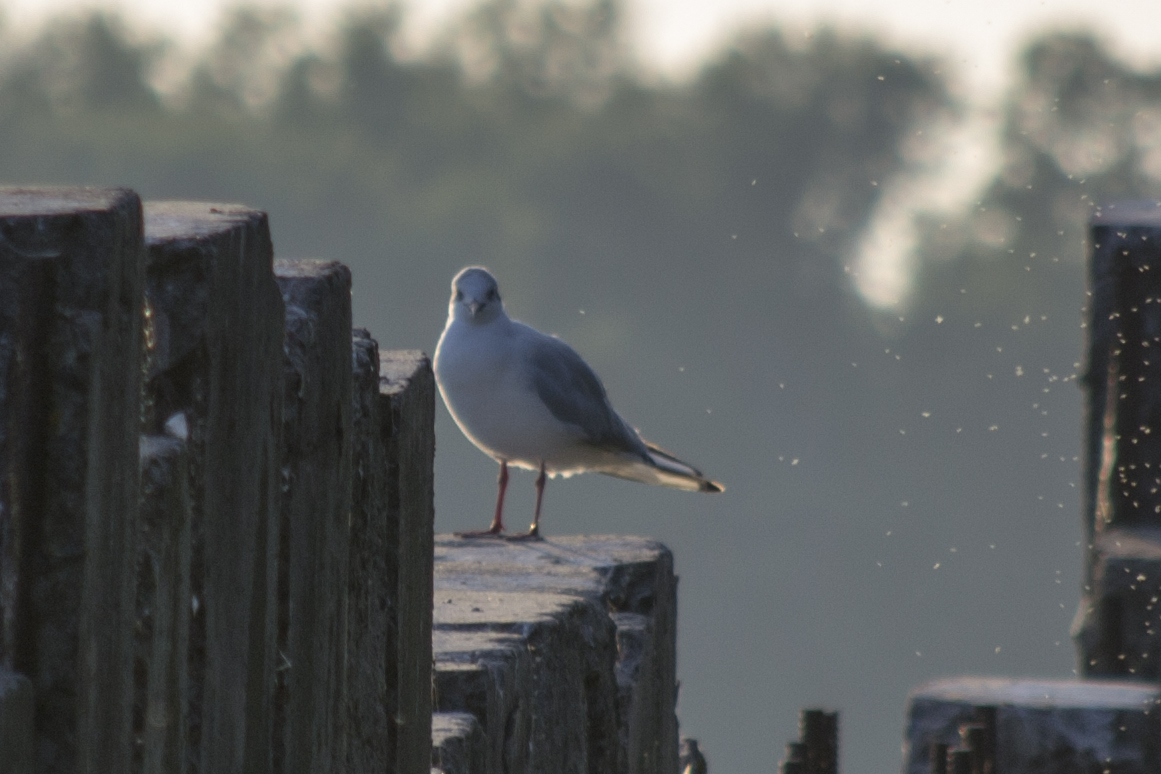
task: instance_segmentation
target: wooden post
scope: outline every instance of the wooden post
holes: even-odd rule
[[[787,744],[783,771],[801,772],[801,774],[837,774],[838,746],[838,712],[826,712],[819,709],[805,709],[800,712],[798,740]]]
[[[5,384],[0,406],[0,431],[5,479],[0,526],[0,664],[31,679],[35,697],[36,771],[91,772],[128,771],[131,764],[132,657],[133,601],[138,479],[137,448],[140,417],[143,241],[140,200],[131,190],[83,188],[19,189],[0,188],[0,367]]]
[[[367,330],[355,329],[352,340],[353,394],[352,422],[353,442],[351,528],[349,565],[347,705],[348,742],[346,771],[350,774],[396,771],[396,729],[394,720],[397,712],[398,569],[399,561],[395,527],[388,517],[387,462],[379,416],[379,348]]]
[[[388,664],[391,695],[395,700],[391,718],[398,774],[425,774],[430,770],[432,751],[432,667],[434,511],[434,450],[435,382],[429,358],[417,350],[380,351],[379,356],[378,432],[384,448],[388,545],[394,556],[395,576],[390,579],[394,595],[394,662]]]
[[[948,745],[944,743],[934,742],[930,744],[929,758],[930,764],[930,774],[948,774]]]
[[[1161,651],[1154,635],[1154,599],[1161,590],[1161,542],[1155,534],[1161,526],[1161,423],[1155,420],[1161,413],[1161,202],[1122,202],[1099,207],[1090,224],[1090,298],[1088,320],[1087,364],[1084,375],[1086,409],[1083,513],[1087,539],[1084,593],[1075,627],[1081,673],[1089,676],[1106,675],[1155,680],[1161,677]]]
[[[272,273],[272,250],[266,214],[237,205],[184,202],[146,202],[145,227],[148,249],[146,280],[149,312],[145,432],[187,439],[191,518],[188,760],[192,774],[223,772],[265,774],[271,770],[271,726],[274,674],[277,661],[274,620],[281,476],[284,306]]]
[[[838,742],[838,712],[830,713],[818,709],[802,710],[800,722],[801,736],[806,748],[806,757],[809,774],[837,774]]]
[[[275,772],[289,774],[338,771],[345,767],[347,734],[347,608],[351,498],[352,414],[351,279],[348,268],[333,261],[275,261],[275,274],[286,309],[283,416],[282,519],[279,532],[278,639],[283,662],[279,675],[274,744]]]
[[[806,745],[801,742],[791,742],[786,744],[785,753],[785,757],[781,765],[781,774],[810,774],[807,758],[807,752]]]
[[[1085,482],[1085,523],[1090,538],[1105,529],[1122,526],[1161,526],[1161,426],[1154,427],[1154,419],[1161,410],[1161,202],[1122,202],[1101,207],[1092,218],[1090,229],[1090,280],[1092,296],[1089,303],[1087,357],[1084,381],[1087,392]]]
[[[972,774],[973,756],[972,751],[963,749],[950,750],[948,756],[948,774]]]
[[[469,712],[477,718],[483,733],[485,772],[518,771],[564,772],[569,771],[668,773],[678,771],[674,756],[664,768],[647,754],[656,740],[640,736],[664,725],[664,716],[642,730],[633,713],[618,712],[618,706],[656,707],[677,681],[671,667],[663,672],[657,665],[673,663],[670,619],[677,603],[672,553],[655,541],[631,536],[561,536],[538,542],[491,540],[439,535],[435,543],[434,688],[437,713]],[[434,751],[438,763],[445,741]],[[672,703],[657,710],[672,713]]]
[[[915,689],[909,696],[903,770],[906,774],[931,774],[934,743],[958,749],[967,757],[968,772],[990,771],[1002,774],[1035,770],[1041,774],[1066,774],[1086,770],[1091,761],[1120,774],[1155,774],[1161,770],[1161,758],[1156,740],[1161,737],[1161,719],[1156,710],[1161,696],[1156,683],[1088,680],[1019,680],[1000,678],[959,678],[934,681]]]
[[[996,740],[996,718],[997,708],[993,706],[979,706],[974,708],[975,721],[961,725],[960,729],[961,747],[973,751],[973,774],[995,774]]]
[[[27,678],[0,665],[0,753],[0,774],[34,774],[34,700],[32,684]]]
[[[189,493],[187,441],[167,436],[144,436],[141,440],[141,507],[137,564],[137,604],[134,725],[135,743],[134,770],[147,774],[181,774],[187,770],[188,676],[190,601],[190,526],[192,511]]]
[[[356,329],[352,343],[354,377],[353,424],[354,443],[349,582],[347,715],[348,731],[347,773],[358,774],[387,771],[399,774],[426,774],[431,768],[432,722],[431,701],[433,484],[435,382],[428,357],[417,351],[380,351],[367,330]]]

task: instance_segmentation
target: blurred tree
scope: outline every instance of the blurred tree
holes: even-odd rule
[[[0,113],[19,137],[39,114],[48,122],[34,131],[41,153],[0,162],[44,178],[77,179],[53,150],[54,143],[75,143],[103,169],[140,169],[145,163],[127,158],[126,133],[136,136],[131,147],[152,168],[146,178],[173,190],[196,180],[249,179],[264,201],[293,199],[295,208],[386,214],[372,230],[429,252],[455,252],[531,266],[545,253],[565,261],[594,260],[591,241],[616,234],[624,246],[598,252],[617,264],[631,254],[638,269],[717,254],[723,232],[747,231],[743,262],[795,279],[796,292],[841,292],[841,258],[865,222],[878,194],[870,182],[901,168],[899,143],[949,100],[929,68],[863,41],[825,32],[792,47],[774,31],[749,33],[688,86],[645,85],[633,67],[616,0],[488,0],[446,31],[434,52],[419,61],[401,62],[392,48],[401,17],[397,6],[349,13],[331,47],[309,49],[293,12],[243,7],[229,14],[216,41],[191,68],[184,84],[169,88],[164,110],[149,81],[163,48],[135,43],[119,20],[103,15],[52,24],[0,74]],[[114,108],[117,130],[92,124]],[[248,154],[243,162],[222,148]]]
[[[1096,205],[1119,199],[1161,197],[1161,72],[1140,73],[1121,63],[1095,38],[1086,34],[1053,34],[1032,42],[1023,54],[1021,75],[1006,101],[1001,134],[1002,164],[996,177],[970,209],[944,222],[926,224],[919,288],[915,296],[919,316],[958,313],[1003,318],[1024,330],[1019,340],[1026,349],[1049,353],[1059,362],[1079,359],[1077,338],[1062,336],[1045,325],[1026,330],[1022,318],[1059,320],[1074,330],[1084,301],[1084,277],[1081,271],[1088,218]]]
[[[615,77],[625,74],[630,60],[621,24],[622,10],[617,0],[583,0],[579,2],[531,0],[489,0],[475,8],[444,42],[445,49],[458,59],[465,74],[473,81],[491,83],[512,94],[533,98],[565,98],[579,105],[598,106],[607,97]]]
[[[1136,73],[1118,62],[1091,36],[1055,35],[1034,42],[1025,52],[1023,74],[1007,100],[1002,134],[1004,161],[995,181],[960,225],[969,238],[956,255],[964,259],[991,260],[1004,255],[1018,256],[1007,263],[1017,264],[1021,255],[1065,252],[1072,262],[1079,257],[1076,247],[1094,205],[1117,198],[1149,197],[1161,194],[1161,73]]]
[[[286,8],[263,8],[242,6],[228,12],[217,39],[192,70],[185,95],[186,109],[193,113],[219,112],[226,117],[245,112],[253,116],[260,116],[279,99],[285,71],[304,54],[297,14]]]
[[[88,112],[156,112],[160,106],[158,98],[148,81],[149,68],[162,51],[161,44],[140,44],[131,40],[127,28],[116,18],[95,14],[83,20],[60,21],[47,30],[36,44],[22,48],[8,63],[0,97],[0,111],[13,120],[26,110],[42,114],[47,111],[72,115]]]

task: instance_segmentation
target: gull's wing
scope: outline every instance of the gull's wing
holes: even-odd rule
[[[575,428],[585,442],[607,451],[624,453],[630,456],[598,471],[612,476],[691,491],[720,492],[725,489],[722,485],[706,478],[695,468],[656,446],[647,442],[612,409],[602,383],[593,371],[575,351],[560,339],[545,335],[520,323],[524,337],[532,387],[553,416],[563,423]]]
[[[594,446],[612,451],[622,451],[647,459],[647,450],[637,433],[615,412],[608,400],[606,392],[599,378],[575,350],[558,338],[543,334],[523,325],[529,354],[531,386],[555,418],[566,424],[576,428],[584,441]]]

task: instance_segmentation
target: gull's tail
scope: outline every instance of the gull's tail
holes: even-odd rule
[[[646,447],[648,461],[634,461],[629,464],[621,464],[612,469],[602,471],[609,475],[639,482],[670,487],[688,491],[716,493],[724,491],[724,486],[707,478],[698,470],[648,441],[644,441]]]

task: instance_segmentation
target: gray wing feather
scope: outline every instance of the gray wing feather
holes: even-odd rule
[[[627,452],[647,458],[647,451],[639,436],[612,408],[600,379],[576,352],[564,342],[554,337],[538,334],[535,338],[531,360],[532,386],[551,413],[561,421],[578,428],[586,442],[601,448]]]

